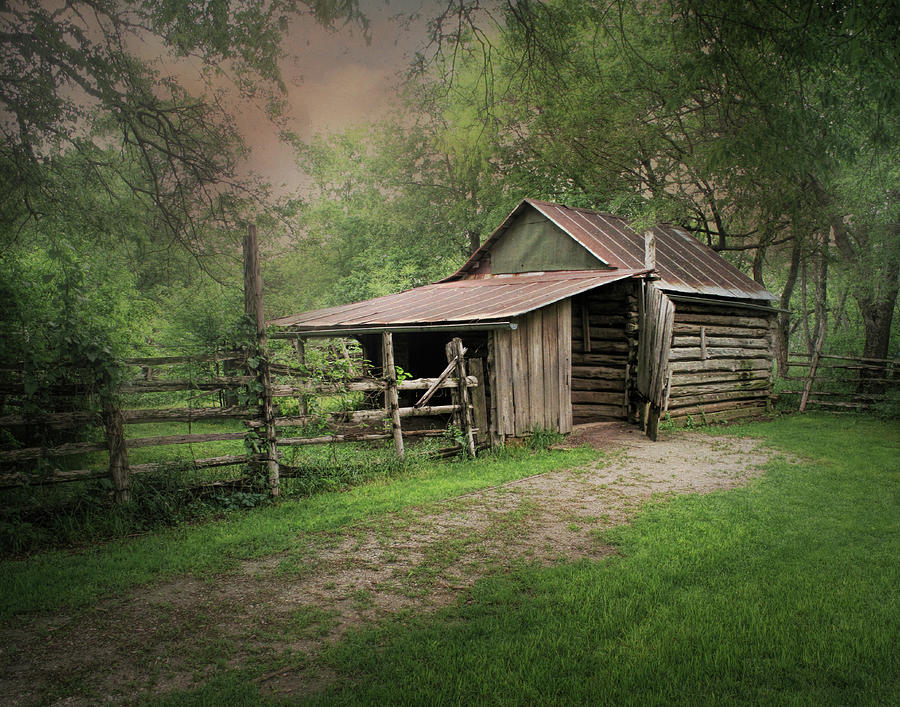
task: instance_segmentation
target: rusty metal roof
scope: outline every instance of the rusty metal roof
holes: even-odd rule
[[[336,331],[352,332],[354,328],[430,325],[435,326],[463,323],[499,321],[515,317],[600,286],[647,272],[645,268],[624,269],[602,271],[588,270],[500,275],[485,279],[465,279],[435,283],[402,292],[355,303],[317,310],[271,320],[269,324],[306,331]]]
[[[778,298],[726,261],[714,251],[694,238],[685,230],[674,226],[660,225],[653,228],[656,242],[656,272],[660,278],[657,284],[663,289],[668,291],[746,299],[773,300]],[[475,266],[518,216],[527,208],[534,208],[580,244],[604,264],[616,269],[635,269],[644,267],[644,237],[632,229],[625,220],[614,215],[525,198],[460,270],[446,280],[451,281],[471,275]]]

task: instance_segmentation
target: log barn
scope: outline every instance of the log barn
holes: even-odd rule
[[[525,435],[539,428],[568,433],[576,423],[613,420],[640,421],[655,439],[658,419],[712,421],[763,413],[773,392],[775,296],[681,228],[661,224],[640,234],[615,215],[525,198],[458,271],[444,280],[400,293],[276,319],[270,322],[297,337],[354,337],[362,344],[365,359],[377,370],[381,365],[381,332],[393,332],[395,363],[416,377],[436,377],[446,365],[445,346],[451,337],[461,337],[486,395],[489,433],[493,441]]]

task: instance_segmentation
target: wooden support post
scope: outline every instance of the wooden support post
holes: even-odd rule
[[[464,355],[465,351],[461,339],[455,338],[447,344],[446,351],[448,362],[456,358],[457,395],[456,400],[460,406],[459,421],[461,429],[465,437],[465,448],[470,457],[475,457],[475,444],[473,430],[472,410],[470,404],[470,397],[466,381],[466,373]]]
[[[305,371],[306,362],[305,349],[305,339],[298,337],[292,340],[298,365],[298,366]],[[308,414],[308,405],[307,396],[302,393],[299,397],[299,415],[304,415]]]
[[[257,230],[255,225],[250,225],[243,241],[245,314],[256,324],[256,353],[259,359],[258,376],[263,389],[261,394],[260,419],[263,425],[267,480],[271,496],[279,496],[280,473],[276,445],[276,430],[274,422],[275,417],[268,358],[262,282],[260,271]]]
[[[648,409],[648,416],[646,430],[646,434],[651,441],[657,441],[658,435],[658,427],[660,416],[660,408],[651,403]]]
[[[120,502],[127,502],[130,497],[128,486],[129,478],[129,467],[127,453],[127,447],[124,432],[124,414],[118,405],[108,404],[104,411],[105,431],[109,454],[109,473],[115,488],[115,501]]]
[[[479,444],[489,442],[490,439],[486,395],[486,382],[483,362],[481,358],[473,358],[469,360],[469,371],[471,375],[475,376],[478,381],[478,385],[473,389],[472,396],[473,403],[474,423],[477,430],[476,437]]]
[[[355,367],[351,356],[348,348],[344,339],[340,339],[339,341],[342,353],[343,356],[347,363],[347,372],[350,377],[355,377]]]
[[[399,457],[403,460],[405,453],[399,410],[399,397],[398,393],[392,334],[391,332],[384,332],[382,336],[382,350],[383,376],[385,383],[385,389],[384,398],[385,408],[391,419],[392,432],[396,450]]]
[[[500,426],[498,396],[497,367],[496,336],[496,332],[490,332],[488,336],[488,344],[487,367],[486,384],[489,385],[490,393],[490,403],[489,426],[490,445],[493,448],[503,445],[503,437],[500,432]]]

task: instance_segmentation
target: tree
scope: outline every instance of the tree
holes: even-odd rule
[[[736,0],[714,3],[680,0],[651,4],[622,1],[599,5],[582,0],[508,1],[500,13],[487,14],[478,2],[454,3],[455,30],[446,12],[435,25],[434,75],[455,104],[456,131],[465,133],[481,126],[497,146],[494,158],[518,183],[540,185],[548,196],[575,204],[608,208],[646,221],[669,220],[680,224],[751,271],[758,280],[784,281],[782,306],[790,306],[798,271],[808,257],[820,259],[823,278],[835,241],[843,261],[836,270],[854,280],[853,294],[863,314],[866,355],[885,357],[896,299],[896,172],[877,166],[897,164],[900,66],[895,34],[899,16],[895,4],[790,0],[764,5]],[[782,316],[778,346],[782,364],[787,352],[788,319]],[[874,171],[885,181],[875,183],[864,177]]]
[[[224,224],[241,215],[248,202],[263,195],[257,186],[237,178],[235,166],[246,149],[225,103],[222,82],[231,82],[242,96],[264,101],[273,119],[281,113],[280,42],[292,17],[306,12],[327,25],[341,18],[364,23],[355,0],[272,0],[262,4],[247,0],[74,0],[53,6],[36,0],[15,0],[0,5],[0,126],[4,142],[0,148],[0,206],[5,240],[20,231],[24,223],[46,215],[37,206],[39,192],[45,205],[54,202],[52,186],[45,178],[56,156],[73,151],[82,155],[85,168],[103,180],[112,174],[158,215],[161,232],[194,252],[203,251],[203,224],[213,220]],[[199,63],[206,90],[194,97],[175,79],[141,57],[141,46],[162,46],[176,62],[187,57]]]

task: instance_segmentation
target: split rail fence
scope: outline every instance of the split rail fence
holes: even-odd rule
[[[403,430],[402,420],[409,417],[450,415],[462,438],[460,448],[475,456],[477,434],[484,440],[487,430],[486,395],[478,377],[467,375],[466,351],[459,338],[447,343],[447,366],[439,377],[398,381],[391,332],[383,333],[383,375],[328,381],[311,380],[304,367],[279,365],[270,361],[265,323],[256,226],[250,226],[243,242],[245,315],[255,324],[256,337],[248,353],[129,359],[126,364],[144,368],[145,378],[130,380],[107,396],[101,412],[90,412],[83,387],[68,385],[49,392],[68,396],[67,405],[77,411],[25,413],[30,383],[22,371],[8,371],[0,385],[5,407],[20,407],[20,412],[0,417],[0,439],[15,440],[17,429],[30,428],[29,439],[53,439],[52,444],[0,450],[0,488],[110,478],[117,501],[128,501],[131,475],[187,467],[199,469],[246,464],[256,467],[256,476],[266,475],[270,494],[278,496],[282,470],[278,448],[347,442],[373,442],[392,439],[399,457],[406,455],[404,438],[446,436],[447,429]],[[383,407],[325,414],[326,428],[311,437],[280,435],[281,430],[323,423],[323,416],[302,415],[290,417],[276,415],[277,398],[331,395],[349,391],[383,395]],[[174,462],[130,464],[127,452],[136,448],[243,440],[251,452]],[[124,433],[128,424],[212,420],[243,419],[245,431],[198,433],[131,438]],[[215,407],[127,408],[120,402],[148,393],[185,392],[219,394],[221,403],[243,397],[248,404]],[[152,379],[152,369],[202,362],[231,362],[242,374],[180,379]],[[109,459],[104,468],[54,468],[57,459],[105,451]],[[104,437],[104,441],[63,441],[64,433],[94,427],[93,438]],[[413,406],[400,407],[401,391],[425,391]],[[451,389],[451,404],[428,404],[439,389]],[[301,338],[291,332],[281,332],[280,338]],[[376,430],[380,421],[388,422],[389,430]],[[472,359],[473,370],[481,371],[480,360]],[[360,431],[360,426],[374,424],[375,430]],[[41,470],[37,473],[23,471],[23,465]],[[285,475],[296,475],[299,470],[285,468]],[[220,484],[246,481],[235,478]]]
[[[280,478],[303,472],[281,466],[278,448],[350,442],[374,442],[392,439],[399,456],[405,455],[404,439],[447,436],[447,429],[403,430],[402,422],[405,418],[450,415],[464,437],[463,450],[474,456],[478,431],[473,420],[483,415],[484,397],[477,378],[466,374],[465,350],[458,338],[448,344],[449,364],[440,377],[397,381],[391,333],[383,334],[385,364],[382,377],[363,376],[342,380],[320,381],[311,379],[298,367],[271,364],[259,357],[255,372],[248,367],[246,354],[141,358],[128,359],[127,365],[143,368],[144,375],[119,386],[113,399],[132,401],[150,393],[190,393],[195,396],[220,394],[220,400],[228,400],[239,394],[251,397],[254,404],[171,408],[125,407],[122,403],[108,404],[99,412],[83,411],[0,416],[0,427],[12,439],[22,428],[42,427],[54,431],[55,444],[0,450],[0,464],[8,470],[0,474],[0,488],[61,483],[107,478],[111,480],[117,501],[129,498],[129,479],[136,474],[184,469],[204,469],[249,464],[265,472],[271,492],[277,496]],[[333,395],[350,391],[383,395],[384,407],[311,415],[275,416],[277,398]],[[240,440],[257,451],[180,461],[130,464],[128,451],[140,448]],[[126,426],[144,423],[189,423],[212,420],[242,420],[246,430],[137,437],[126,436]],[[244,375],[180,378],[152,377],[166,367],[211,362],[230,362],[236,367],[244,367]],[[79,469],[52,468],[63,458],[107,451],[108,464]],[[60,441],[69,432],[94,430],[94,438],[102,436],[104,441]],[[415,405],[400,407],[398,394],[403,391],[424,391]],[[25,393],[25,382],[5,384],[3,394],[20,399]],[[452,404],[428,405],[435,393],[443,388],[451,390]],[[316,429],[314,436],[282,436],[284,428]],[[45,465],[41,472],[22,471],[23,467],[36,467],[40,461]],[[211,483],[221,485],[247,481],[243,478]],[[79,390],[66,391],[77,399]],[[388,429],[378,431],[387,422]]]
[[[783,379],[798,384],[796,388],[780,390],[780,394],[799,395],[799,411],[803,412],[810,406],[843,410],[863,410],[888,400],[900,390],[900,361],[887,359],[839,356],[815,352],[811,354],[803,353],[791,354],[788,360],[788,375]]]

